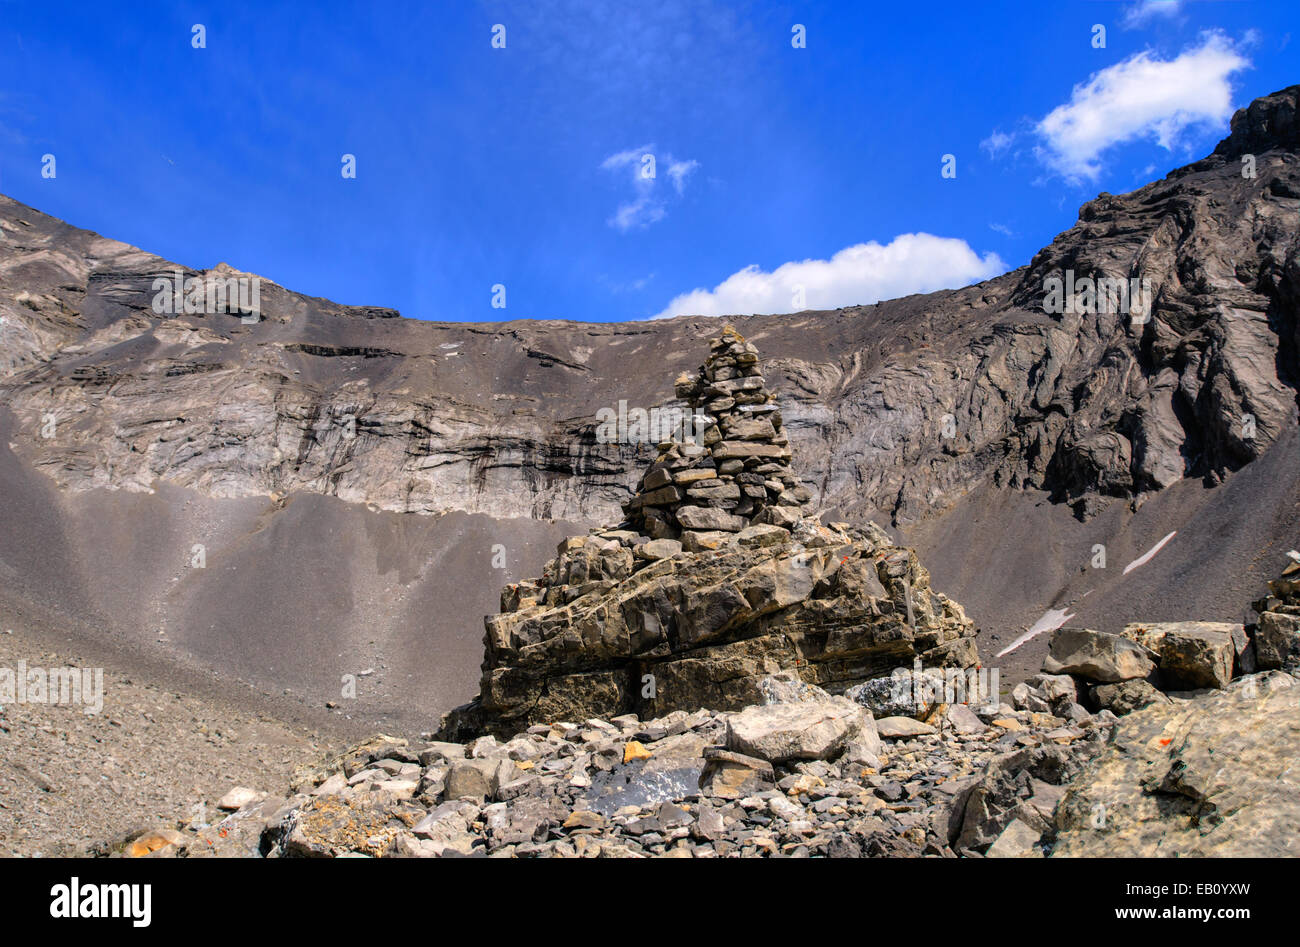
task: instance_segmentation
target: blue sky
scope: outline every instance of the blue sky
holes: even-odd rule
[[[0,191],[55,216],[199,269],[223,261],[305,293],[352,304],[390,306],[413,318],[480,321],[528,318],[627,320],[685,312],[776,312],[847,305],[968,283],[1025,263],[1099,191],[1124,192],[1212,150],[1235,107],[1300,80],[1300,20],[1294,0],[942,4],[793,3],[579,2],[356,4],[40,4],[0,1]],[[343,154],[356,155],[356,179],[341,176]],[[496,283],[506,286],[504,310],[491,307]],[[207,48],[193,48],[193,25],[203,24]],[[41,177],[45,154],[55,155],[56,177]],[[492,48],[495,24],[505,26],[505,49]],[[943,177],[943,155],[954,155],[956,177]],[[804,26],[806,47],[792,46],[795,24]],[[1094,47],[1096,23],[1106,27],[1105,48]],[[643,176],[646,154],[654,155],[654,177]]]

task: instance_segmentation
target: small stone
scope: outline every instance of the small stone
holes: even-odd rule
[[[759,524],[744,528],[737,535],[737,541],[741,546],[758,548],[782,544],[789,542],[791,537],[790,531],[782,527],[766,524]]]
[[[682,542],[670,539],[656,539],[634,547],[633,552],[636,558],[653,561],[670,558],[683,550]]]
[[[588,810],[576,810],[570,814],[564,822],[562,827],[568,830],[599,830],[605,827],[606,818],[599,813]]]
[[[624,745],[623,760],[624,765],[634,760],[649,759],[653,756],[640,742],[634,741],[629,741]]]
[[[159,857],[176,854],[185,846],[185,837],[175,830],[167,829],[158,829],[141,834],[129,842],[124,851],[128,857]]]
[[[893,716],[883,718],[876,721],[876,728],[881,738],[888,739],[908,739],[920,736],[933,734],[937,732],[934,727],[910,717]]]
[[[268,793],[244,787],[235,787],[225,794],[217,803],[218,808],[225,811],[237,811],[247,805],[267,799]]]
[[[993,858],[1016,857],[1041,857],[1042,853],[1036,847],[1041,835],[1019,819],[1013,819],[1002,832],[987,852],[986,857]]]

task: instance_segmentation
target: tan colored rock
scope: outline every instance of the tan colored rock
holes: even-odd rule
[[[1300,744],[1300,689],[1294,677],[1273,670],[1234,681],[1226,690],[1188,700],[1147,706],[1122,718],[1099,758],[1072,784],[1056,813],[1058,834],[1054,857],[1294,857],[1294,841],[1300,834]]]
[[[1208,687],[1223,688],[1231,681],[1238,638],[1244,640],[1244,627],[1239,624],[1215,622],[1189,621],[1188,622],[1132,623],[1123,628],[1122,636],[1131,639],[1158,656],[1162,685],[1168,690],[1189,690]]]
[[[1264,612],[1259,618],[1255,639],[1257,666],[1262,670],[1300,667],[1300,615],[1277,612]]]
[[[710,795],[724,799],[739,799],[773,788],[775,781],[774,771],[770,762],[741,754],[710,747],[706,754],[706,763],[700,778],[700,789]]]
[[[251,803],[259,802],[268,796],[266,792],[243,787],[235,787],[226,793],[216,804],[219,809],[227,811],[236,811]]]
[[[750,707],[727,718],[726,746],[729,750],[773,762],[833,759],[849,743],[874,739],[876,729],[870,713],[860,706],[842,697],[833,697],[826,700],[771,704]]]
[[[1105,683],[1147,677],[1156,666],[1146,650],[1130,639],[1089,629],[1064,627],[1053,633],[1049,646],[1049,653],[1043,663],[1043,671],[1049,674],[1070,674]]]

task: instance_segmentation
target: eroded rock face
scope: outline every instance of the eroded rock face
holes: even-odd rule
[[[767,674],[795,668],[805,681],[838,691],[919,659],[927,666],[969,666],[977,662],[973,626],[957,603],[930,589],[929,576],[912,551],[894,546],[880,530],[802,521],[780,544],[749,548],[734,542],[719,549],[652,560],[633,554],[643,537],[617,535],[620,529],[570,539],[539,580],[505,588],[501,614],[486,619],[484,671],[477,703],[454,714],[448,739],[458,739],[479,729],[504,735],[543,721],[636,713],[648,718],[677,709],[733,709],[764,701],[758,684]]]
[[[796,668],[802,680],[836,692],[920,659],[925,666],[969,666],[977,663],[973,626],[958,604],[931,590],[929,576],[912,551],[894,546],[882,529],[838,523],[828,526],[803,515],[803,502],[769,465],[766,453],[729,453],[730,473],[691,441],[666,445],[648,473],[623,525],[565,540],[539,579],[511,585],[502,592],[501,614],[486,619],[485,656],[478,700],[449,714],[442,728],[450,740],[481,731],[506,735],[545,721],[621,715],[659,716],[673,710],[736,709],[765,701],[759,682],[775,672]],[[710,471],[714,476],[682,482],[741,482],[751,468],[760,483],[744,505],[700,506],[692,496],[654,497],[676,473]],[[702,371],[695,387],[708,392],[722,352],[729,358],[749,354],[743,340],[730,329],[712,345],[715,356]],[[715,537],[690,529],[691,511],[735,520]],[[759,407],[770,403],[761,383],[749,389]],[[787,527],[774,524],[773,510],[785,510]],[[693,538],[688,547],[666,534]],[[681,466],[663,459],[680,456]]]
[[[1155,703],[1122,717],[1103,753],[1073,783],[1056,814],[1057,842],[1053,855],[1069,857],[1236,856],[1264,857],[1295,856],[1295,840],[1300,834],[1300,773],[1294,763],[1300,756],[1300,705],[1296,679],[1278,671],[1235,680],[1228,689],[1192,700]]]

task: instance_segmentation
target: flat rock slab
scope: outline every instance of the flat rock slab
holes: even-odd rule
[[[886,739],[904,739],[933,734],[937,732],[934,727],[910,717],[898,716],[894,716],[881,719],[875,722],[880,737]]]
[[[1059,831],[1054,857],[1295,857],[1300,822],[1300,683],[1288,675],[1274,671],[1235,680],[1226,691],[1213,691],[1194,700],[1152,704],[1121,719],[1100,757],[1076,780],[1055,814]]]
[[[728,717],[727,748],[733,751],[773,762],[795,759],[828,759],[837,754],[849,742],[858,740],[874,730],[874,721],[865,709],[844,698],[835,697],[827,700],[774,704],[750,707]]]

